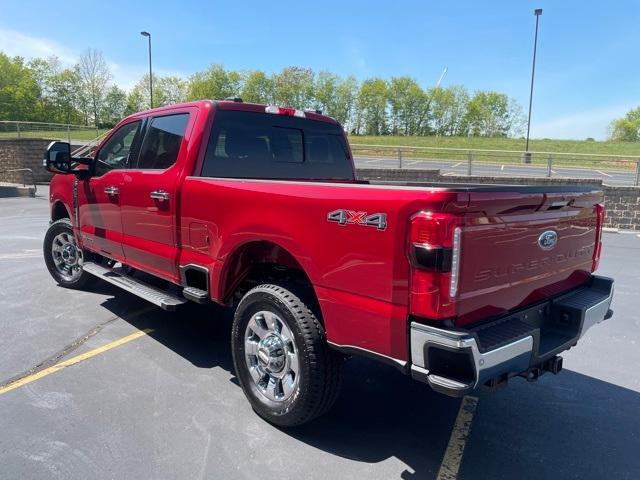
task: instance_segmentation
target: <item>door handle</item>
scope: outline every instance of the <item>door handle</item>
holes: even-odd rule
[[[114,196],[119,194],[119,190],[117,187],[111,186],[105,187],[104,192],[104,193],[111,196],[114,195]]]
[[[169,200],[170,196],[171,195],[167,192],[162,190],[155,190],[150,193],[150,198],[154,199],[155,200],[165,201]]]

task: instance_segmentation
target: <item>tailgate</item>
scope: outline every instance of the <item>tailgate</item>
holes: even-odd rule
[[[596,242],[596,229],[597,217],[595,205],[603,200],[600,191],[575,192],[531,193],[504,192],[470,192],[470,201],[461,240],[461,256],[458,298],[458,317],[456,324],[461,326],[531,304],[583,284],[589,279]]]

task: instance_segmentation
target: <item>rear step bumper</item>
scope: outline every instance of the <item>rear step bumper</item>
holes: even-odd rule
[[[435,390],[451,396],[462,396],[481,386],[495,387],[506,383],[509,378],[518,375],[534,381],[547,370],[557,374],[562,367],[562,359],[556,355],[575,345],[580,337],[592,326],[613,316],[610,307],[613,296],[613,280],[605,277],[593,276],[589,284],[545,302],[514,312],[490,322],[467,330],[449,330],[412,322],[410,333],[411,359],[411,372],[413,377],[427,383]]]

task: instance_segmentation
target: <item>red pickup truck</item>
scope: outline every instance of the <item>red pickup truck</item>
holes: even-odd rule
[[[201,101],[150,110],[124,118],[88,158],[72,158],[69,143],[55,142],[48,147],[44,165],[55,174],[50,187],[51,223],[44,240],[44,257],[50,273],[61,286],[80,289],[98,277],[170,311],[187,302],[213,302],[233,308],[232,351],[237,378],[257,414],[280,426],[299,425],[329,410],[339,391],[341,363],[350,355],[366,355],[392,365],[446,395],[461,396],[480,387],[496,388],[517,375],[533,381],[546,371],[557,373],[562,367],[561,352],[575,345],[589,327],[612,316],[613,280],[593,275],[599,264],[604,211],[601,192],[578,186],[527,186],[372,182],[356,180],[352,156],[343,130],[335,120],[316,112],[230,101]]]

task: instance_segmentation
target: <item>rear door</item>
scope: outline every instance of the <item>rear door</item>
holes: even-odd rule
[[[140,138],[142,121],[134,120],[118,127],[100,147],[95,157],[93,176],[88,179],[80,181],[78,187],[79,224],[83,243],[90,249],[121,261],[124,257],[122,245],[122,224],[121,220],[122,190],[124,183],[124,177],[131,160],[135,158],[135,154]]]
[[[458,324],[462,325],[519,307],[537,302],[582,284],[589,280],[596,240],[596,204],[601,201],[600,191],[575,193],[566,192],[556,193],[471,192],[469,209],[462,232],[459,294],[458,299]]]
[[[137,162],[124,175],[121,192],[122,206],[123,244],[124,254],[128,264],[172,281],[179,281],[179,273],[177,268],[178,244],[176,229],[177,193],[179,182],[182,177],[184,165],[181,159],[185,155],[188,132],[193,123],[196,109],[186,108],[148,118]]]

